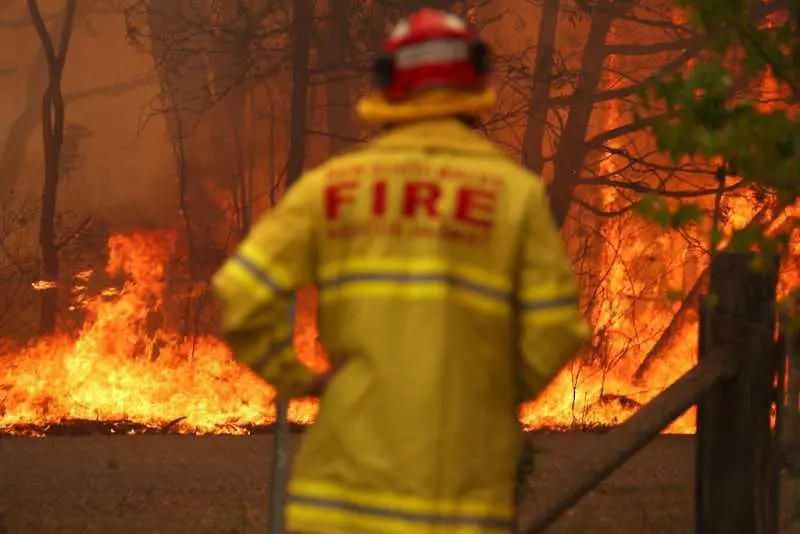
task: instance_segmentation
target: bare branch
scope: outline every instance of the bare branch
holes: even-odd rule
[[[629,97],[635,95],[648,86],[663,77],[677,71],[696,55],[702,48],[700,41],[697,39],[691,39],[689,45],[680,55],[661,67],[656,71],[645,79],[635,83],[618,89],[596,92],[591,98],[594,103],[597,103]],[[550,98],[548,101],[550,105],[570,105],[577,95],[573,94],[563,96]]]
[[[695,38],[644,44],[619,44],[607,45],[608,55],[620,55],[633,56],[650,55],[672,51],[683,51],[693,47],[696,40]]]
[[[598,216],[611,218],[623,215],[628,212],[633,208],[633,202],[621,208],[614,210],[603,210],[594,206],[579,198],[576,198],[575,201],[579,206]]]
[[[640,194],[655,194],[666,197],[684,199],[695,198],[729,192],[733,191],[745,185],[745,181],[741,180],[721,188],[702,188],[690,191],[678,190],[670,190],[663,184],[658,187],[652,187],[644,183],[632,182],[602,178],[586,178],[578,181],[578,186],[600,186],[611,187],[630,190]]]
[[[78,237],[85,232],[91,223],[92,219],[91,217],[87,217],[73,230],[64,236],[55,243],[56,249],[61,249],[68,244],[73,240]]]

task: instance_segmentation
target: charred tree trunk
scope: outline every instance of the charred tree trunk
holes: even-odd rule
[[[353,126],[351,93],[349,75],[350,46],[349,21],[351,8],[350,0],[330,0],[330,12],[326,31],[328,39],[320,45],[320,51],[323,55],[328,69],[328,81],[326,85],[327,99],[327,118],[329,141],[329,153],[334,154],[338,153],[350,146],[355,135],[355,130]]]
[[[27,0],[27,8],[46,56],[48,69],[48,84],[42,99],[42,133],[44,157],[44,181],[41,200],[41,210],[39,240],[42,263],[42,280],[47,283],[42,292],[42,301],[40,321],[40,333],[51,334],[55,329],[57,315],[59,266],[58,249],[55,233],[57,195],[60,173],[60,160],[64,134],[64,100],[61,85],[61,81],[74,22],[77,0],[67,0],[61,32],[57,47],[43,20],[37,0]]]
[[[537,44],[533,76],[533,83],[528,108],[528,120],[523,137],[522,153],[523,157],[523,164],[537,174],[541,175],[544,167],[543,145],[549,109],[548,100],[553,74],[556,30],[557,30],[560,0],[544,0]]]
[[[218,5],[216,13],[216,29],[209,35],[214,53],[208,53],[208,77],[221,98],[206,114],[204,120],[210,127],[209,135],[213,149],[213,160],[209,162],[212,178],[218,182],[220,188],[230,192],[233,209],[234,227],[236,236],[241,238],[248,232],[251,224],[252,197],[251,193],[252,177],[255,166],[255,148],[257,110],[252,79],[249,75],[254,62],[251,52],[251,46],[261,24],[263,14],[260,9],[242,9],[239,3],[229,2]]]
[[[9,191],[13,190],[25,159],[25,148],[38,120],[41,121],[41,102],[37,97],[47,88],[48,59],[44,47],[41,47],[36,55],[27,77],[26,90],[26,101],[20,113],[9,126],[7,140],[0,155],[0,183],[4,195]],[[47,33],[54,34],[63,23],[65,14],[63,10],[56,17]]]
[[[308,0],[294,0],[293,5],[292,36],[292,80],[289,145],[286,169],[286,191],[299,179],[303,170],[306,150],[306,137],[307,103],[310,78],[309,71],[309,58],[312,36],[314,3]],[[288,400],[283,394],[275,398],[276,420],[276,430],[273,446],[275,451],[270,482],[271,487],[268,532],[282,532],[285,528],[283,524],[283,507],[288,466]],[[293,309],[293,315],[288,318],[293,321],[295,332],[303,317],[310,314],[311,310]],[[302,295],[296,295],[296,304],[301,305]]]
[[[149,0],[146,5],[145,23],[149,31],[149,42],[159,78],[164,113],[176,157],[175,165],[178,199],[187,234],[187,241],[191,264],[196,264],[198,241],[210,235],[211,222],[220,220],[220,211],[203,187],[206,179],[215,179],[216,175],[213,166],[216,149],[213,136],[208,133],[215,125],[210,117],[219,82],[209,71],[211,67],[206,50],[216,49],[212,31],[207,30],[209,15],[204,6],[192,0],[175,0],[168,2]],[[206,127],[210,121],[212,128]]]
[[[286,178],[286,186],[287,190],[300,177],[304,165],[306,149],[307,109],[307,102],[310,78],[309,71],[309,57],[313,24],[313,3],[306,0],[294,0],[293,4],[292,59],[292,81],[290,123],[290,142],[288,150]]]
[[[147,4],[146,24],[149,30],[153,59],[158,73],[162,104],[173,150],[177,190],[177,197],[186,232],[190,269],[192,264],[194,246],[191,201],[193,197],[188,187],[198,170],[193,156],[202,151],[194,146],[195,137],[189,137],[194,125],[186,102],[191,100],[193,95],[187,94],[203,83],[204,67],[199,54],[189,54],[188,58],[181,55],[181,49],[195,50],[200,48],[202,36],[193,30],[196,17],[195,9],[189,3],[181,0],[165,3],[150,0]]]
[[[554,179],[549,189],[551,208],[555,219],[559,227],[563,226],[569,211],[582,166],[589,149],[585,141],[585,136],[594,105],[593,95],[597,90],[602,77],[603,65],[607,55],[605,42],[617,9],[610,3],[601,3],[593,8],[593,14],[589,34],[582,57],[580,73],[569,114],[554,161]]]
[[[231,61],[232,42],[237,36],[218,26],[229,22],[227,9],[213,14],[207,5],[190,0],[174,0],[167,2],[150,0],[142,3],[139,24],[149,29],[149,39],[145,40],[152,54],[159,78],[163,109],[173,149],[178,204],[183,223],[186,258],[186,273],[189,283],[208,279],[225,251],[214,231],[224,229],[223,209],[212,195],[223,189],[232,173],[230,119],[223,111],[222,95],[228,94],[228,75],[233,66],[224,72],[218,71],[216,61]],[[186,335],[194,334],[199,330],[205,295],[189,299],[182,303],[181,331]],[[229,164],[222,172],[220,160]],[[212,183],[220,187],[214,189],[208,187]]]

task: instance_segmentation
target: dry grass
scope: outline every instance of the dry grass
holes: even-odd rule
[[[32,439],[0,438],[0,508],[8,534],[79,533],[246,534],[266,531],[266,509],[271,437],[262,435],[250,437],[217,436],[203,437],[177,436],[148,436],[116,437],[108,436]],[[553,534],[664,534],[692,532],[693,439],[684,437],[663,437],[654,442],[552,527]],[[533,435],[537,450],[537,472],[530,489],[530,499],[547,490],[548,481],[554,473],[571,467],[570,459],[592,452],[600,436],[589,434]]]

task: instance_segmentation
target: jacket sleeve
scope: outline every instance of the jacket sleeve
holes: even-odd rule
[[[558,229],[551,215],[543,184],[538,179],[527,205],[527,220],[523,222],[516,300],[518,304],[518,330],[520,338],[522,400],[528,400],[539,394],[575,355],[590,335],[590,329],[581,317],[578,306],[577,287],[570,263],[563,247]]]
[[[314,282],[314,259],[316,208],[317,200],[310,177],[301,179],[292,187],[274,209],[259,220],[234,253],[213,277],[212,286],[223,307],[221,334],[237,359],[249,367],[284,394],[293,397],[308,394],[316,375],[296,358],[292,344],[293,309],[293,293],[299,287]]]

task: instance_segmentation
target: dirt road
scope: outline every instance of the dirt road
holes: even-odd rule
[[[263,435],[248,437],[222,436],[103,436],[32,439],[0,438],[0,509],[7,534],[158,534],[246,534],[266,532],[267,483],[270,464],[271,436]],[[551,530],[555,534],[679,534],[692,531],[693,439],[675,436],[659,438],[576,507]],[[537,473],[531,485],[531,498],[546,490],[553,473],[570,468],[570,459],[592,453],[600,436],[589,434],[534,435],[537,450]]]

